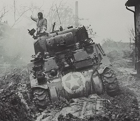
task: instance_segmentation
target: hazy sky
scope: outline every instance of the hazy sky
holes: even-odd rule
[[[78,0],[79,2],[79,18],[84,18],[89,20],[81,21],[81,22],[86,25],[91,24],[94,31],[97,33],[96,40],[97,41],[101,42],[103,39],[110,38],[116,41],[121,41],[119,40],[125,41],[129,41],[129,28],[130,30],[133,26],[133,13],[128,11],[125,7],[125,2],[128,0]],[[42,9],[47,12],[54,1],[57,5],[61,0],[15,0],[16,2],[16,6],[20,7],[21,6],[29,6],[32,4],[39,6],[42,6]],[[8,20],[9,25],[12,25],[13,21],[13,0],[0,0],[2,4],[0,6],[0,11],[4,5],[5,6],[8,8],[10,8],[10,11],[6,14],[7,16],[3,19]],[[21,18],[21,19],[18,24],[20,26],[29,26],[27,21],[26,23],[25,19],[30,22],[30,14],[32,13],[27,13],[29,14],[25,17],[27,18]],[[64,0],[63,1],[68,3],[66,4],[74,9],[74,6],[75,0]],[[34,22],[31,26],[35,26]]]

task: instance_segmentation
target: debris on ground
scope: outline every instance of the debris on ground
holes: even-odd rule
[[[89,98],[78,98],[70,100],[70,105],[68,106],[63,107],[60,111],[58,108],[57,112],[55,109],[55,111],[51,109],[48,111],[50,111],[54,113],[47,112],[43,112],[36,121],[62,121],[61,120],[63,121],[62,118],[66,119],[64,118],[66,115],[67,119],[69,115],[73,116],[73,118],[78,119],[75,117],[78,117],[83,120],[84,119],[88,119],[86,118],[93,116],[93,115],[97,115],[101,114],[100,115],[104,114],[104,107],[105,101],[108,101],[106,100],[101,98],[97,95],[93,94],[95,95],[90,95]],[[45,116],[46,118],[43,120],[43,119]],[[71,118],[70,116],[69,118]]]
[[[13,70],[8,72],[0,78],[1,83],[0,85],[0,89],[2,89],[0,93],[0,121],[33,121],[33,116],[31,114],[31,110],[30,105],[31,107],[30,92],[30,88],[27,82],[28,80],[28,79],[27,75],[26,70],[20,69],[15,69]]]
[[[122,88],[119,95],[114,97],[111,97],[105,94],[100,96],[100,97],[96,95],[92,95],[88,98],[84,98],[72,99],[70,105],[66,107],[65,107],[61,110],[53,111],[49,110],[50,112],[45,111],[40,115],[36,121],[111,121],[130,121],[139,121],[140,117],[139,118],[139,113],[138,102],[135,95],[133,95],[133,92],[125,88]]]
[[[109,97],[109,96],[105,94],[101,96],[100,97],[96,95],[92,95],[88,98],[83,98],[73,99],[69,102],[68,102],[63,99],[54,103],[50,103],[48,107],[42,112],[37,114],[37,112],[32,102],[30,92],[31,94],[31,89],[30,87],[26,69],[25,70],[21,69],[16,69],[13,71],[8,73],[3,77],[0,78],[2,80],[2,84],[0,85],[1,89],[0,102],[0,121],[34,121],[36,117],[36,121],[110,121],[108,120],[117,121],[123,121],[128,120],[139,121],[139,110],[138,106],[139,100],[137,102],[136,95],[132,91],[127,88],[123,87],[121,91],[120,95],[113,97]],[[119,77],[119,80],[120,84],[126,86],[130,83],[129,87],[130,86],[134,86],[131,82],[130,84],[131,79],[134,79],[134,77],[127,79],[128,83],[126,83],[126,77],[128,73],[127,71],[123,72],[124,71],[120,69],[120,71],[116,73]],[[102,107],[100,108],[96,108],[95,103],[98,100],[106,100],[105,103],[98,103],[98,107]]]
[[[27,108],[27,106],[25,102],[23,103],[19,96],[18,95],[15,89],[17,85],[14,85],[12,86],[6,90],[5,89],[2,93],[1,91],[0,98],[0,121],[32,121],[32,117],[28,113],[29,108]]]
[[[124,88],[121,89],[121,94],[112,98],[107,95],[106,94],[101,96],[102,98],[107,100],[104,106],[104,113],[102,114],[93,114],[85,118],[81,118],[78,116],[76,116],[72,113],[71,112],[67,114],[59,115],[58,120],[59,121],[139,121],[140,119],[138,106],[138,102],[136,98],[131,91]]]

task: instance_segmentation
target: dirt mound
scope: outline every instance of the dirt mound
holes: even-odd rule
[[[58,118],[58,121],[139,121],[140,119],[138,105],[137,99],[136,98],[133,94],[133,92],[126,88],[121,88],[120,95],[116,96],[112,98],[107,95],[106,94],[101,96],[102,98],[110,100],[108,101],[110,102],[106,102],[105,107],[105,113],[101,115],[95,115],[85,118],[87,119],[82,119],[71,114],[67,114],[66,116],[62,115],[61,114]]]
[[[0,95],[0,121],[32,121],[33,117],[32,119],[31,111],[32,112],[30,108],[32,106],[30,96],[30,90],[28,77],[26,69],[12,69],[14,70],[10,70],[4,75],[0,77],[0,90],[1,88]]]
[[[139,121],[140,117],[139,116],[138,101],[137,101],[136,97],[133,92],[126,88],[121,88],[121,94],[112,98],[109,97],[110,103],[109,102],[106,106],[107,111],[106,109],[106,114],[108,118],[113,120],[114,121]]]
[[[5,89],[2,93],[1,91],[0,98],[0,121],[32,121],[32,117],[29,116],[28,111],[25,104],[23,103],[18,95],[16,90],[15,90],[17,85],[12,85],[11,87],[6,90]]]

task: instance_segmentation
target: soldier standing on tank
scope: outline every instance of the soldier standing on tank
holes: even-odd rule
[[[36,55],[38,52],[41,52],[43,56],[46,51],[47,53],[46,42],[46,36],[48,36],[47,29],[47,19],[43,17],[43,13],[41,12],[38,13],[38,18],[35,18],[31,16],[31,19],[36,22],[37,28],[36,27],[37,33],[36,31],[36,36],[34,36],[34,39],[37,39],[38,44],[39,42],[39,47],[37,43],[34,43],[34,45],[35,47],[36,45],[35,50]]]
[[[43,13],[41,12],[38,13],[38,18],[35,18],[31,16],[31,19],[37,23],[37,35],[39,35],[45,33],[46,33],[47,29],[47,19],[45,18],[43,18]]]

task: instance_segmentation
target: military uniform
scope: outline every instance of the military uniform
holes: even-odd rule
[[[44,55],[44,52],[47,52],[46,44],[47,32],[47,19],[43,18],[42,19],[34,18],[31,16],[31,19],[36,22],[37,26],[37,30],[36,28],[37,32],[36,35],[38,36],[37,40],[34,44],[35,48],[35,52],[36,54],[41,51],[42,55]]]
[[[47,19],[43,18],[39,20],[40,19],[34,18],[31,16],[31,19],[37,23],[37,33],[42,33],[47,31]]]

